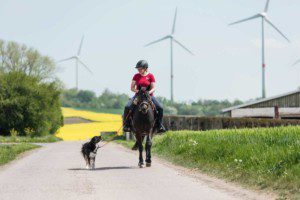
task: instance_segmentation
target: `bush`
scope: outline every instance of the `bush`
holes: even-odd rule
[[[60,102],[60,90],[56,83],[48,83],[40,82],[40,78],[29,76],[22,72],[14,72],[0,74],[0,135],[9,135],[12,130],[17,131],[19,135],[27,135],[29,130],[30,135],[41,136],[49,133],[52,134],[56,132],[59,127],[63,125],[63,119]]]

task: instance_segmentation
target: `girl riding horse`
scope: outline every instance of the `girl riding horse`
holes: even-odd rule
[[[147,90],[151,97],[152,101],[154,104],[156,108],[157,112],[157,121],[156,125],[158,134],[166,131],[162,123],[163,115],[163,108],[161,105],[153,95],[154,92],[156,88],[155,85],[155,79],[153,75],[154,74],[149,73],[148,70],[148,65],[147,61],[143,60],[140,60],[136,65],[136,67],[135,67],[138,71],[138,73],[134,75],[131,84],[131,91],[135,93],[135,94],[129,101],[125,107],[123,117],[124,124],[123,131],[126,132],[130,132],[132,128],[132,126],[130,116],[131,118],[130,113],[132,112],[133,106],[133,102],[136,97],[139,90]]]

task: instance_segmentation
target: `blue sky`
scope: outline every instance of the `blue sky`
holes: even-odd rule
[[[170,98],[170,71],[169,42],[166,41],[146,48],[143,45],[170,33],[175,7],[178,6],[178,15],[175,35],[180,41],[194,52],[197,56],[192,56],[175,44],[174,49],[174,74],[175,100],[184,101],[202,99],[240,99],[245,100],[261,96],[261,73],[260,22],[257,20],[234,26],[228,28],[228,23],[247,17],[262,11],[266,0],[150,0],[59,0],[44,1],[36,0],[0,0],[0,39],[11,40],[26,44],[35,48],[57,60],[74,55],[77,51],[81,36],[85,36],[81,57],[90,67],[95,74],[91,76],[84,68],[80,69],[79,88],[93,90],[99,95],[106,87],[115,92],[131,94],[129,88],[131,79],[135,71],[133,67],[139,59],[145,59],[149,61],[151,71],[156,77],[158,86],[156,94]],[[269,26],[266,26],[267,45],[266,50],[266,62],[267,66],[266,79],[267,97],[294,90],[300,85],[300,65],[296,67],[291,67],[292,63],[300,58],[300,28],[297,22],[300,17],[300,0],[271,0],[269,12],[269,17],[289,38],[292,42],[288,43]],[[68,88],[75,87],[75,73],[74,62],[70,61],[59,65],[58,76]]]

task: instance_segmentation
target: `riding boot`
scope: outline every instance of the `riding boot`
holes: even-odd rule
[[[132,109],[125,107],[123,117],[123,121],[124,125],[123,128],[123,132],[131,132],[131,127],[130,118],[129,114],[130,116],[130,110]]]
[[[166,132],[166,130],[162,122],[163,118],[163,117],[162,113],[158,111],[157,116],[157,133],[162,133]]]
[[[158,133],[162,133],[166,132],[166,129],[162,123],[158,123],[157,132]]]

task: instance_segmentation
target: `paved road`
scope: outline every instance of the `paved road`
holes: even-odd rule
[[[115,144],[109,144],[100,150],[96,162],[96,170],[90,171],[84,169],[84,161],[80,154],[81,142],[57,142],[59,143],[49,144],[0,169],[0,200],[36,200],[49,200],[71,200],[80,199],[89,200],[93,199],[102,200],[134,200],[163,199],[182,200],[199,199],[203,200],[234,199],[265,199],[266,197],[255,194],[236,187],[230,186],[219,181],[212,180],[201,177],[195,178],[180,169],[168,164],[165,164],[161,161],[155,160],[151,168],[145,168],[141,169],[137,167],[138,158],[136,154]]]

